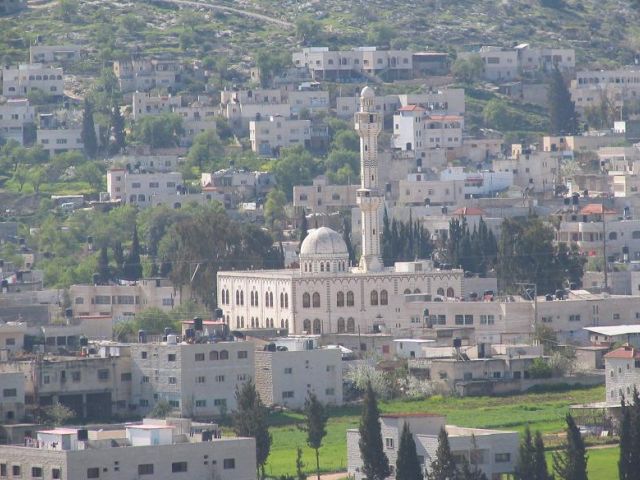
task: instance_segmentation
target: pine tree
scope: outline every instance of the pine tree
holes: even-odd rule
[[[118,105],[116,105],[112,108],[111,115],[111,126],[114,138],[111,151],[112,154],[117,154],[121,152],[124,148],[126,143],[125,130],[125,122]]]
[[[140,248],[137,229],[137,226],[134,226],[133,236],[131,248],[123,267],[123,275],[126,280],[135,281],[142,277],[142,267],[140,253]]]
[[[83,118],[81,136],[84,147],[85,154],[90,158],[94,158],[97,152],[98,146],[93,115],[93,106],[89,99],[85,97],[84,104]]]
[[[624,396],[621,401],[621,417],[619,437],[620,437],[620,455],[618,464],[619,476],[619,480],[630,480],[634,478],[633,463],[633,459],[634,453],[633,449],[634,443],[632,435],[632,427],[631,408],[626,403]]]
[[[272,439],[267,427],[266,416],[266,409],[256,390],[254,383],[252,381],[248,381],[240,387],[236,387],[236,394],[237,409],[234,413],[233,418],[234,431],[238,437],[254,437],[256,442],[256,459],[259,478],[265,478],[264,466],[269,455]]]
[[[457,467],[451,451],[447,433],[443,426],[440,431],[438,438],[438,445],[434,459],[430,466],[430,471],[427,476],[428,480],[452,480],[456,479],[457,473]]]
[[[579,430],[572,416],[567,413],[566,420],[567,425],[566,430],[566,443],[564,451],[553,454],[553,465],[554,471],[558,477],[563,480],[587,480],[587,457],[584,443]]]
[[[516,466],[516,478],[519,480],[534,480],[535,462],[535,450],[529,426],[527,424],[519,449],[518,462]]]
[[[360,436],[359,447],[363,464],[362,470],[367,480],[382,480],[390,475],[390,471],[388,459],[383,449],[381,429],[376,397],[370,381],[367,384],[363,405],[362,416],[360,421],[359,432]]]
[[[404,422],[399,443],[396,465],[396,480],[423,480],[423,476],[421,466],[418,459],[415,441],[409,427],[408,423]]]
[[[566,85],[563,77],[558,68],[555,68],[551,74],[548,95],[548,102],[550,117],[550,133],[558,135],[571,135],[577,133],[577,120],[574,102],[571,99],[571,95]]]
[[[553,476],[549,474],[548,469],[545,453],[545,448],[541,432],[540,431],[536,431],[534,442],[534,451],[535,449],[534,458],[534,480],[553,480]]]
[[[305,415],[305,424],[303,428],[307,434],[307,445],[311,448],[315,450],[316,458],[317,479],[320,480],[319,450],[322,445],[322,439],[327,435],[326,426],[328,418],[324,407],[315,394],[309,393],[308,397],[305,401],[304,411]]]
[[[100,254],[98,260],[98,273],[101,283],[106,284],[110,280],[111,276],[110,272],[108,254],[106,246],[103,246],[100,251]]]

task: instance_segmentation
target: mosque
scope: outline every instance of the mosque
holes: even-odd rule
[[[381,256],[381,238],[380,211],[384,203],[384,197],[378,183],[378,136],[382,129],[382,118],[374,109],[374,90],[367,86],[361,91],[359,112],[355,113],[355,128],[360,138],[361,185],[357,192],[357,201],[362,215],[362,253],[358,267],[350,267],[347,247],[340,233],[326,227],[310,230],[301,247],[298,269],[233,271],[222,271],[217,274],[218,300],[226,321],[232,329],[285,328],[292,334],[319,333],[368,333],[399,328],[404,312],[405,295],[419,293],[435,297],[463,297],[463,271],[435,269],[431,260],[418,260],[410,262],[398,262],[392,267],[384,267]]]

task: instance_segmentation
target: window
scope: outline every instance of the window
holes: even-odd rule
[[[211,361],[215,361],[219,359],[219,353],[216,351],[211,351],[209,354],[209,360]]]
[[[473,325],[474,321],[473,320],[473,315],[465,315],[464,318],[464,324],[467,325]]]
[[[330,396],[334,396],[335,394],[335,389],[333,388],[327,388],[325,391],[325,395]]]
[[[201,384],[206,383],[206,377],[204,376],[200,376],[196,377],[196,383],[197,383]]]
[[[347,307],[353,307],[354,305],[354,295],[353,291],[348,291],[347,294]]]
[[[174,473],[187,472],[187,462],[173,462],[172,465],[172,472]]]
[[[205,359],[205,354],[203,353],[196,353],[194,359],[195,357],[195,361],[204,361]]]
[[[322,329],[321,322],[319,319],[315,319],[313,322],[313,333],[316,334],[320,334],[322,333]]]
[[[58,468],[53,468],[52,471],[52,479],[60,479],[61,477],[61,470]]]
[[[223,460],[223,468],[226,469],[235,469],[235,459],[233,458],[228,458]]]
[[[87,468],[87,478],[91,479],[94,478],[99,478],[100,474],[100,469],[97,467]]]
[[[389,449],[393,449],[394,447],[394,439],[389,437],[385,438],[385,447]]]
[[[146,399],[140,399],[139,402],[139,406],[142,407],[148,407],[149,405],[149,401]]]
[[[303,308],[310,308],[310,297],[309,293],[304,293],[302,302],[303,304]]]
[[[314,292],[313,295],[313,307],[315,308],[319,308],[320,306],[320,295],[318,292]]]
[[[227,350],[222,350],[221,352],[220,350],[219,359],[222,360],[228,360],[229,358],[229,354]]]
[[[337,307],[344,307],[344,300],[345,302],[344,296],[344,292],[338,292],[337,295],[337,299],[336,303]]]
[[[99,370],[98,371],[98,380],[104,381],[109,379],[109,370],[107,369],[101,369]]]
[[[150,379],[148,376],[143,376],[142,379],[142,383],[149,383]]]
[[[294,392],[292,391],[283,391],[282,396],[283,399],[294,398]]]
[[[154,465],[152,464],[141,464],[139,465],[138,466],[138,475],[150,475],[154,474]]]
[[[171,384],[177,384],[177,378],[175,377],[168,377],[168,383]]]
[[[146,351],[142,351],[141,354],[141,358],[143,359],[147,359],[147,355],[148,355]]]
[[[169,362],[175,362],[176,360],[176,354],[168,354],[168,356],[167,358]]]
[[[509,453],[496,453],[495,456],[495,462],[498,463],[503,463],[510,462],[511,458]]]
[[[463,325],[464,323],[464,315],[455,315],[455,325]]]
[[[11,389],[4,389],[3,392],[3,397],[7,398],[10,397],[17,397],[17,389],[13,388]]]
[[[169,400],[168,403],[171,407],[178,408],[180,407],[180,402],[177,400]]]
[[[226,407],[226,399],[214,399],[214,406],[219,407]]]
[[[337,332],[340,333],[344,333],[345,331],[345,322],[344,318],[339,318],[337,321]]]
[[[224,382],[225,380],[225,376],[223,375],[218,375],[215,377],[215,381],[218,382]]]
[[[495,323],[495,319],[494,315],[480,315],[480,324],[483,325],[492,325]]]
[[[195,402],[195,406],[198,407],[206,407],[206,400],[196,400]]]
[[[388,294],[387,290],[382,290],[380,293],[380,305],[388,305]]]
[[[75,371],[71,373],[72,379],[72,381],[75,382],[80,382],[81,380],[81,372],[79,371]]]
[[[580,322],[581,318],[580,314],[574,314],[569,316],[569,321],[573,322],[574,321]]]
[[[0,463],[0,476],[7,476],[7,465],[6,463],[2,463],[1,465]]]
[[[240,359],[244,359],[248,358],[248,352],[246,351],[238,351],[237,354],[237,358]]]
[[[43,471],[42,467],[32,467],[32,478],[39,478],[43,477]]]
[[[347,333],[355,333],[355,321],[353,318],[349,318],[347,321]]]
[[[291,368],[293,367],[288,367],[284,369],[284,374],[292,374],[293,369]]]
[[[370,294],[370,304],[373,306],[377,306],[378,304],[378,293],[376,290],[372,290]]]
[[[127,382],[132,380],[132,374],[129,372],[125,373],[122,373],[121,376],[121,382]]]

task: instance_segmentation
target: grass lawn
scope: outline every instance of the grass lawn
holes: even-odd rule
[[[618,445],[613,447],[593,449],[588,450],[588,461],[587,465],[588,473],[588,477],[595,480],[606,479],[613,479],[618,478],[618,471],[619,449]],[[552,453],[548,452],[546,455],[550,473],[552,473],[553,464]]]
[[[448,423],[468,427],[510,429],[522,431],[528,423],[533,431],[540,430],[546,433],[561,431],[564,426],[564,416],[571,404],[599,401],[604,397],[604,386],[559,392],[496,397],[445,398],[439,396],[417,401],[398,400],[379,403],[381,413],[421,412],[440,413],[446,415]],[[295,474],[296,447],[303,447],[303,460],[306,465],[304,470],[310,473],[315,471],[315,453],[306,447],[305,434],[296,427],[302,420],[302,415],[294,412],[274,413],[270,418],[273,443],[266,470],[269,475]],[[346,429],[357,428],[360,411],[358,405],[331,409],[324,444],[320,451],[320,467],[323,472],[339,471],[346,469]],[[600,468],[595,458],[603,455],[600,450],[593,450],[594,460],[593,468]],[[595,476],[591,478],[609,478]]]

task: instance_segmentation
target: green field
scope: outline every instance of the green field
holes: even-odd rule
[[[604,386],[562,392],[495,397],[446,398],[438,397],[415,401],[397,400],[379,403],[382,413],[419,412],[439,413],[447,415],[447,423],[469,427],[510,429],[522,431],[528,423],[532,429],[548,433],[561,431],[564,426],[564,418],[569,405],[599,401],[604,397]],[[266,468],[267,475],[295,474],[295,451],[297,447],[303,448],[303,458],[307,472],[315,471],[315,457],[313,451],[306,447],[305,434],[296,427],[303,420],[300,414],[292,412],[272,414],[271,419],[273,442],[271,452]],[[320,465],[323,472],[340,471],[346,469],[346,429],[357,428],[360,410],[358,406],[330,409],[330,418],[327,428],[328,433],[320,453]],[[593,450],[594,478],[612,478],[604,476],[595,476],[595,472],[606,471],[610,463],[605,452],[613,449]]]
[[[618,473],[617,466],[619,458],[619,449],[616,445],[615,447],[606,448],[590,449],[588,452],[588,464],[587,462],[589,480],[601,480],[614,479],[618,477]],[[552,469],[552,456],[551,452],[547,452],[547,460],[549,467],[551,473]]]

